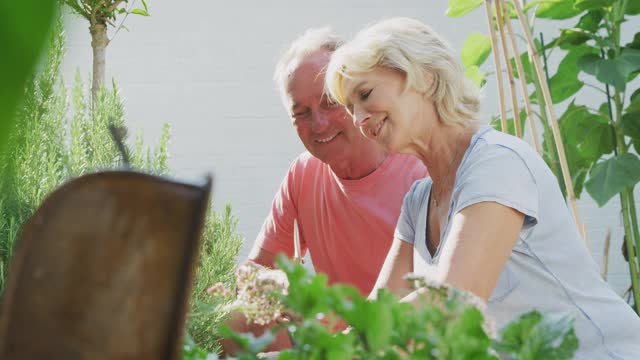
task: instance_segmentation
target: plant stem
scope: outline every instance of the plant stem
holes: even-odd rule
[[[629,200],[629,214],[630,218],[631,226],[635,240],[636,249],[640,249],[640,233],[638,223],[638,219],[636,211],[634,191],[634,187],[628,187],[627,190],[627,196]],[[640,264],[640,259],[638,259],[638,260]]]
[[[625,189],[620,195],[621,201],[622,213],[625,235],[625,243],[627,251],[630,274],[634,299],[635,312],[640,315],[640,288],[638,283],[637,262],[636,252],[634,248],[633,233],[631,229],[630,216],[628,189]]]

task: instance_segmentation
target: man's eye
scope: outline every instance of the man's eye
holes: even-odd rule
[[[369,89],[371,90],[365,91],[360,93],[360,100],[363,101],[367,100],[373,89]]]
[[[294,113],[292,115],[293,118],[301,118],[306,116],[310,112],[307,110],[303,111],[302,111]]]
[[[321,104],[322,108],[327,109],[331,109],[341,104],[338,103],[333,101],[327,100],[323,100]]]

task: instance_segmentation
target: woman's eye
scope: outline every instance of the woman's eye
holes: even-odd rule
[[[361,92],[360,96],[360,100],[363,101],[367,100],[373,89],[370,89],[370,90],[362,92]]]

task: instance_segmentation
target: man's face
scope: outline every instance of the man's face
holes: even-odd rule
[[[353,124],[351,117],[343,106],[330,100],[324,90],[324,70],[330,59],[331,52],[327,50],[320,50],[306,57],[293,72],[289,78],[285,93],[285,102],[294,126],[306,149],[315,157],[328,164],[332,164],[349,157],[351,146],[367,141]]]

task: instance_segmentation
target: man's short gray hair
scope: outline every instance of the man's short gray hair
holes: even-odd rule
[[[289,76],[293,73],[306,57],[322,49],[334,51],[344,43],[341,37],[332,32],[331,27],[322,27],[324,28],[309,29],[304,34],[293,41],[286,51],[284,51],[277,63],[273,78],[275,82],[282,99],[284,100]]]

